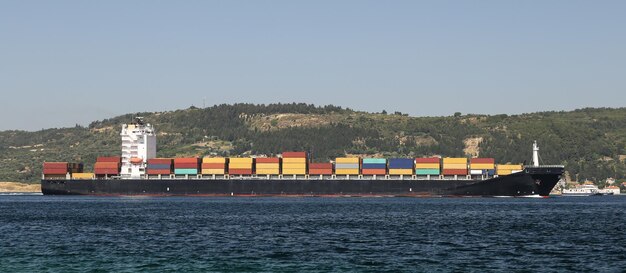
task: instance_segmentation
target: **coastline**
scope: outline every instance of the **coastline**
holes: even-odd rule
[[[41,191],[41,185],[37,183],[38,184],[30,184],[18,182],[0,182],[0,193],[40,193]]]

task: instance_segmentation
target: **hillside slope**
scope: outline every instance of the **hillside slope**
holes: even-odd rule
[[[143,116],[147,122],[154,124],[158,132],[159,157],[181,156],[275,154],[285,150],[308,150],[315,160],[325,161],[346,154],[412,157],[438,155],[450,157],[469,155],[494,158],[501,163],[510,162],[519,163],[530,160],[532,140],[539,141],[543,163],[564,164],[572,179],[601,181],[608,177],[624,179],[626,171],[626,109],[591,108],[565,112],[545,112],[517,115],[461,115],[446,117],[411,117],[401,114],[364,113],[334,106],[317,107],[305,104],[276,104],[266,105],[237,104],[233,105],[218,105],[203,109],[193,108],[167,112],[130,114],[92,123],[87,127],[48,129],[35,132],[15,131],[0,131],[0,181],[38,181],[43,161],[69,161],[84,162],[89,170],[98,155],[118,155],[120,143],[119,132],[122,123],[131,121],[133,116]]]

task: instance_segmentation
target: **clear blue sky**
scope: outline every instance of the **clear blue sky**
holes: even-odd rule
[[[585,107],[626,107],[626,1],[337,1],[78,1],[16,1],[0,1],[0,91],[3,97],[0,112],[0,130],[13,129],[37,130],[43,128],[71,126],[130,112],[170,110],[202,105],[204,97],[207,105],[241,102],[261,103],[294,102],[338,105],[364,111],[399,111],[416,116],[450,115],[456,112],[493,114],[575,109]]]

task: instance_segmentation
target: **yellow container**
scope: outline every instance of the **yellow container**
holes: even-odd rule
[[[415,166],[416,169],[440,169],[440,164],[436,163],[416,163]]]
[[[497,167],[498,170],[523,170],[522,165],[516,164],[498,164]]]
[[[256,169],[256,174],[265,175],[276,175],[280,174],[280,170],[277,168],[273,169]]]
[[[445,164],[444,162],[443,169],[467,169],[467,164]]]
[[[221,175],[225,174],[225,170],[223,169],[202,169],[201,172],[201,174],[223,174]]]
[[[341,163],[352,164],[357,163],[357,165],[360,161],[360,158],[356,157],[338,157],[340,158],[336,158],[335,162],[338,163],[343,164]]]
[[[252,169],[252,164],[250,163],[230,163],[228,166],[229,169]]]
[[[306,173],[306,169],[304,168],[291,168],[287,169],[283,168],[282,173],[282,174],[287,175],[305,175]]]
[[[413,174],[413,170],[411,169],[389,169],[389,175],[411,175]]]
[[[229,164],[235,163],[236,164],[252,164],[253,160],[252,158],[229,158]]]
[[[206,157],[202,159],[202,163],[224,163],[226,162],[226,158],[220,157],[212,158]]]
[[[467,166],[468,159],[466,158],[443,158],[443,162],[444,166],[447,164],[466,164]]]
[[[93,179],[94,177],[94,173],[72,173],[71,176],[72,179]]]
[[[279,163],[256,163],[256,168],[259,169],[265,168],[268,169],[278,169],[279,167]]]
[[[335,172],[336,175],[358,175],[359,173],[359,169],[336,169]]]
[[[283,163],[283,168],[306,168],[306,164],[304,163]]]
[[[285,163],[306,163],[307,159],[305,158],[282,158],[283,165]]]
[[[475,164],[470,164],[470,169],[479,170],[490,170],[495,169],[495,164],[487,163],[473,163]]]

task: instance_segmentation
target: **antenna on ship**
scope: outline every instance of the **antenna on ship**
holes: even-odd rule
[[[537,144],[537,143],[536,139],[533,144],[533,162],[532,162],[534,167],[538,167],[539,165],[539,156],[538,151],[539,153],[539,148]]]

